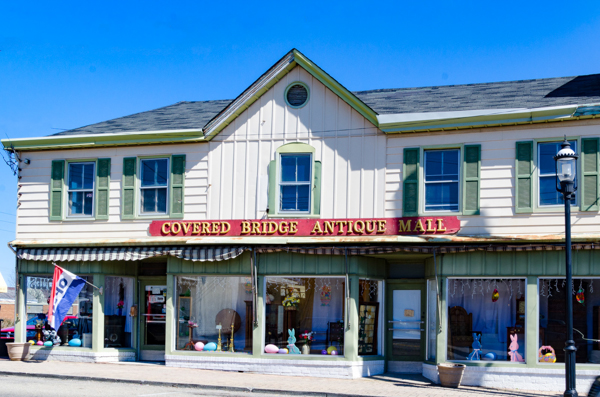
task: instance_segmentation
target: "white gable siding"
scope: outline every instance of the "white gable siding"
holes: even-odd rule
[[[296,67],[215,137],[210,144],[210,172],[209,205],[209,217],[216,219],[262,218],[266,216],[268,173],[269,162],[275,159],[275,150],[282,145],[291,142],[303,142],[315,147],[315,158],[322,163],[321,216],[325,218],[384,217],[383,187],[385,183],[385,154],[386,136],[346,103],[300,67]],[[286,105],[284,94],[286,87],[294,81],[301,81],[310,87],[310,99],[304,108],[294,109]]]

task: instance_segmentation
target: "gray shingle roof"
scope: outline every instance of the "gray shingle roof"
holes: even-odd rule
[[[353,92],[357,97],[379,114],[432,112],[489,109],[530,108],[576,104],[600,103],[600,74],[593,75],[501,82],[490,83],[376,90]],[[181,102],[168,106],[58,133],[53,135],[73,135],[162,130],[187,129],[199,129],[203,127],[229,104],[232,100],[215,100],[209,101]]]

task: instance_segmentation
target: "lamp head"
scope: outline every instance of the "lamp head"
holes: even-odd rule
[[[574,182],[576,175],[576,164],[578,156],[571,148],[570,144],[565,138],[564,142],[561,144],[561,148],[554,158],[556,162],[556,175],[560,182]]]

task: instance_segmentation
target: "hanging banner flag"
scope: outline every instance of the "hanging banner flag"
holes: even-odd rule
[[[60,267],[55,265],[53,280],[48,313],[48,323],[53,329],[58,330],[64,318],[78,296],[86,281],[74,274]]]

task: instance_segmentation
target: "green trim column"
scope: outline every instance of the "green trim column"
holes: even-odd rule
[[[436,363],[441,363],[446,362],[447,358],[447,346],[446,348],[447,340],[447,313],[446,290],[446,277],[439,277],[440,286],[439,284],[440,304],[441,312],[439,317],[441,321],[441,326],[439,323],[437,329],[442,331],[437,334],[436,355]]]
[[[92,335],[92,351],[99,352],[104,349],[104,292],[101,296],[99,290],[94,288],[93,291]],[[104,291],[105,279],[105,274],[93,274],[93,282],[98,288],[102,288]]]
[[[25,327],[26,329],[26,291],[27,287],[26,282],[26,276],[21,274],[20,273],[18,282],[19,286],[17,291],[18,297],[18,306],[16,309],[16,316],[14,328],[14,342],[19,343],[25,342],[26,340]]]
[[[257,326],[253,327],[252,336],[252,355],[259,359],[263,352],[262,349],[264,330],[264,305],[263,296],[265,292],[264,289],[264,276],[257,276],[257,298],[256,302],[257,308]]]
[[[175,282],[174,283],[175,277],[171,274],[167,274],[166,286],[167,286],[166,308],[165,327],[165,355],[171,355],[174,349],[175,339],[175,328],[176,324],[175,313]],[[169,257],[169,261],[173,258]]]
[[[534,367],[537,365],[538,355],[538,324],[535,323],[539,320],[538,311],[538,301],[537,276],[528,276],[526,279],[526,308],[525,337],[525,360],[527,367]]]
[[[347,318],[348,324],[345,324],[344,343],[344,358],[350,361],[354,361],[358,360],[358,316],[359,294],[359,276],[354,275],[349,276],[350,286],[350,297],[347,308],[348,312]]]

